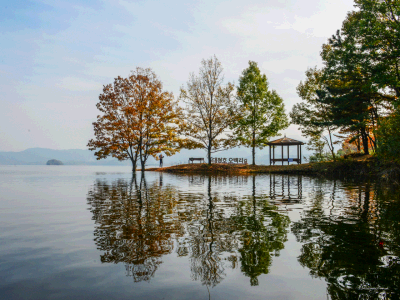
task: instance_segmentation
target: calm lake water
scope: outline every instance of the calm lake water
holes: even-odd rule
[[[394,187],[378,185],[373,182],[353,182],[312,177],[280,175],[232,176],[188,176],[147,172],[144,179],[139,172],[134,179],[128,167],[56,166],[0,166],[0,299],[400,299],[400,191]]]

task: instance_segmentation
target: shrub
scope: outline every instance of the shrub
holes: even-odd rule
[[[378,143],[377,156],[382,159],[386,161],[395,161],[400,163],[400,110],[400,106],[398,106],[394,113],[388,117],[382,120],[379,127],[377,131]]]

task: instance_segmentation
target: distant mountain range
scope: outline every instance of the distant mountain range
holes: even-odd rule
[[[18,152],[0,152],[0,165],[45,165],[48,160],[54,159],[59,160],[65,165],[130,165],[130,161],[125,161],[121,162],[114,158],[110,158],[99,160],[97,160],[92,151],[80,149],[60,150],[56,150],[44,148],[31,148]],[[183,149],[178,153],[170,157],[164,157],[164,166],[184,163],[188,162],[189,157],[204,157],[206,160],[206,151],[197,149],[195,150],[189,150]],[[242,158],[247,159],[248,163],[251,163],[251,149],[242,147],[238,147],[232,149],[215,153],[212,155],[213,157],[230,158]],[[263,150],[256,149],[256,164],[269,164],[269,159],[268,148],[264,148]],[[154,158],[149,158],[147,165],[150,166],[159,164]],[[309,156],[309,155],[304,146],[302,156]],[[295,149],[293,146],[293,153],[295,155]]]
[[[53,159],[59,160],[67,165],[98,165],[100,161],[96,161],[96,159],[92,152],[88,150],[77,149],[63,150],[56,150],[44,148],[30,148],[20,152],[0,152],[0,165],[45,165],[48,160]],[[99,164],[121,164],[115,159],[107,159]]]

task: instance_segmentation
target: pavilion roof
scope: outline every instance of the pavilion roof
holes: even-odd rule
[[[304,142],[289,138],[285,136],[285,137],[272,141],[266,144],[269,145],[304,145]]]

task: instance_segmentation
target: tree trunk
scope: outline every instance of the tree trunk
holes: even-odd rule
[[[131,158],[132,166],[132,172],[135,173],[136,171],[136,164],[137,164],[136,160],[132,159]]]
[[[328,126],[328,131],[330,139],[330,147],[329,147],[331,151],[333,158],[334,161],[336,161],[336,157],[334,152],[334,148],[331,135],[331,131],[329,127]]]
[[[145,164],[147,159],[146,159],[145,155],[141,155],[140,158],[141,168],[141,172],[144,172],[145,170]]]
[[[371,144],[371,149],[372,151],[376,151],[376,142],[368,133],[367,137]]]
[[[253,134],[252,145],[252,165],[255,165],[255,130],[253,130]]]
[[[132,165],[132,172],[135,173],[136,171],[138,155],[138,151],[136,149],[135,154],[134,156],[132,149],[132,145],[130,145],[130,147],[127,151],[129,159],[130,158]]]
[[[252,133],[252,165],[255,165],[255,130],[256,124],[255,126],[256,120],[255,122],[256,116],[256,115],[254,99],[253,100],[253,116]]]
[[[207,149],[208,163],[210,166],[211,164],[211,141],[209,141],[209,144]]]
[[[366,127],[362,127],[361,130],[361,135],[363,144],[364,154],[368,155],[369,154],[368,143],[368,139],[365,128]]]

